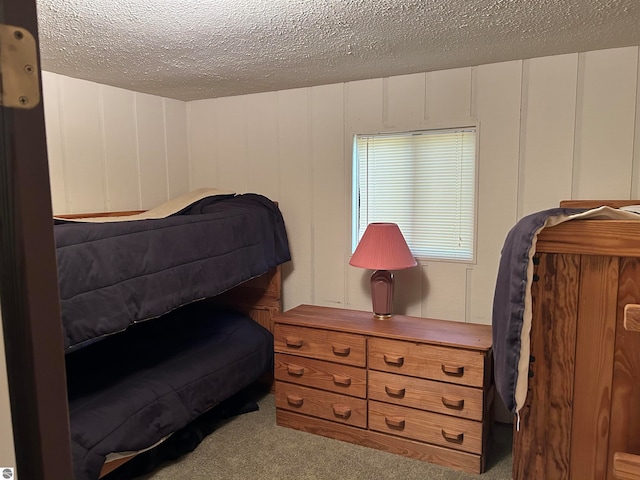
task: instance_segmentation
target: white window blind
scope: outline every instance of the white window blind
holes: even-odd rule
[[[398,224],[414,256],[419,257],[473,262],[475,241],[476,127],[469,128],[371,135],[356,135],[354,139],[353,240],[354,250],[368,224],[374,222],[393,222]]]

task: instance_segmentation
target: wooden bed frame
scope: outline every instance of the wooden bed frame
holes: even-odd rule
[[[514,430],[513,453],[513,479],[518,480],[539,478],[547,480],[570,479],[614,479],[614,455],[618,452],[640,454],[640,337],[625,330],[625,305],[640,303],[640,220],[572,220],[543,230],[538,236],[535,259],[536,268],[532,291],[533,307],[529,388],[526,402],[521,412],[520,431]],[[617,207],[640,203],[636,201],[567,201],[559,205],[574,208],[593,208],[603,205]]]
[[[245,282],[215,297],[204,301],[216,305],[233,308],[245,314],[273,333],[273,317],[282,311],[282,290],[281,267],[277,266],[260,276]],[[88,213],[80,214],[57,215],[58,218],[77,219],[92,217],[105,217],[134,215],[145,211],[135,210],[137,211]],[[100,474],[100,479],[136,456],[135,454],[105,463]],[[273,388],[273,374],[270,373],[260,380],[260,384],[264,385],[267,390]]]

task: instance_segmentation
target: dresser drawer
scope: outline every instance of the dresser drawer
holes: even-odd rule
[[[367,423],[366,418],[366,400],[329,392],[322,391],[283,382],[276,382],[276,407],[353,426],[366,428]]]
[[[366,365],[366,341],[364,336],[326,330],[280,324],[276,324],[274,328],[274,347],[276,352],[298,355],[363,367]]]
[[[471,386],[482,387],[484,383],[484,375],[485,355],[481,352],[402,341],[373,338],[369,340],[369,349],[368,360],[370,369],[377,370]]]
[[[482,423],[464,419],[378,402],[369,401],[369,429],[438,445],[475,454],[482,454]]]
[[[362,368],[329,362],[277,353],[275,357],[275,380],[294,383],[362,398],[366,398],[366,370]]]
[[[470,387],[449,384],[440,382],[370,370],[368,384],[368,397],[371,399],[464,418],[481,421],[483,417],[483,400],[484,394],[482,390]]]

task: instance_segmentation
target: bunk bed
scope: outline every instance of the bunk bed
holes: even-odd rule
[[[103,215],[55,217],[54,223],[67,375],[72,452],[75,480],[95,480],[140,453],[160,444],[220,404],[273,371],[272,315],[280,311],[280,265],[291,259],[283,220],[277,205],[262,195],[224,193],[201,189],[148,212],[128,212],[123,216]]]
[[[585,201],[562,201],[559,208],[535,213],[519,221],[510,232],[503,248],[494,301],[493,323],[497,389],[506,406],[515,414],[513,449],[513,479],[541,478],[552,480],[574,478],[613,479],[620,454],[640,454],[640,355],[636,336],[625,330],[625,305],[640,303],[640,218],[637,201]]]

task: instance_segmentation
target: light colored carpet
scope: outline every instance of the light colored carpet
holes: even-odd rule
[[[481,475],[474,475],[376,450],[298,431],[276,425],[274,399],[273,394],[267,394],[258,399],[259,411],[248,413],[228,420],[209,436],[191,453],[174,462],[165,464],[152,473],[137,478],[141,480],[174,480],[179,479],[202,480],[373,480],[464,480],[471,479],[494,480],[507,480],[511,478],[511,426],[498,424],[494,425],[494,439],[489,453],[487,471]]]

